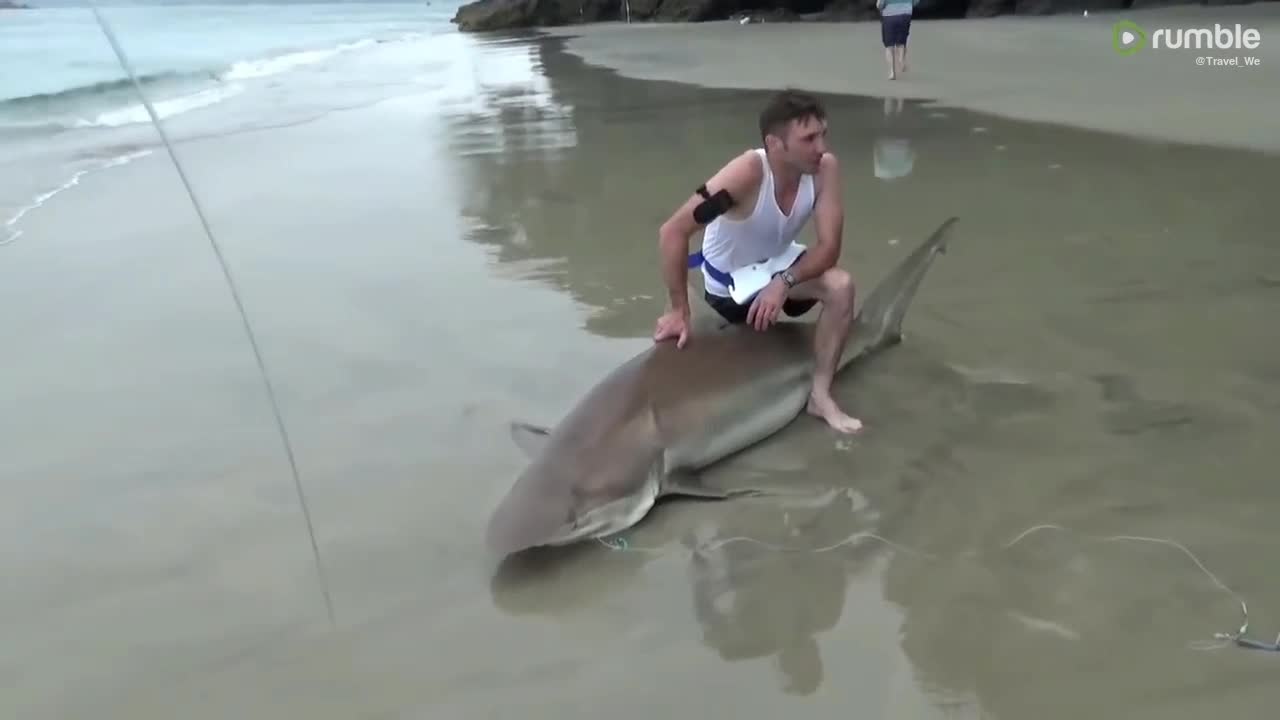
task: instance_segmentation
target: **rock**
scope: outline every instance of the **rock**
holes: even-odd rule
[[[834,0],[825,6],[815,19],[821,21],[843,22],[868,20],[879,17],[875,5],[875,0]]]
[[[966,17],[991,17],[1014,13],[1016,6],[1016,0],[971,0],[966,10]]]
[[[478,0],[459,7],[452,20],[462,31],[485,31],[543,26],[554,26],[619,19],[618,11],[622,5],[618,0]]]
[[[1111,11],[1124,9],[1130,4],[1130,0],[1016,0],[1014,14],[1019,15],[1040,15],[1063,14],[1081,15],[1085,10],[1094,11]]]
[[[722,19],[726,19],[743,8],[741,0],[660,0],[651,19],[663,22],[695,22]]]
[[[463,31],[481,31],[565,25],[605,21],[625,21],[694,22],[731,20],[748,23],[810,21],[872,21],[880,17],[873,0],[475,0],[459,8],[452,21]],[[920,18],[981,18],[1005,15],[1044,15],[1061,14],[1080,15],[1086,11],[1112,11],[1185,4],[1208,5],[1247,4],[1257,1],[1269,2],[1277,0],[920,0],[913,13]],[[0,0],[1,7],[12,0]]]
[[[629,7],[632,19],[643,18],[645,19],[653,17],[662,0],[630,0]],[[626,9],[626,3],[624,2],[623,20],[625,19]]]
[[[1129,3],[1128,7],[1132,9],[1139,9],[1165,7],[1180,5],[1187,5],[1206,4],[1196,0],[1133,0]]]
[[[776,8],[771,10],[757,11],[740,11],[727,18],[742,24],[786,22],[797,22],[803,19],[801,15],[791,10],[783,8]]]
[[[482,0],[460,6],[452,20],[462,31],[483,31],[507,28],[529,27],[537,22],[535,3],[531,0]]]

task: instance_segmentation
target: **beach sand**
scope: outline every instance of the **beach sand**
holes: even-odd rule
[[[1274,241],[1280,210],[1264,190],[1280,185],[1280,159],[1244,150],[1148,143],[1102,132],[1030,123],[912,101],[825,94],[846,179],[845,265],[864,291],[948,215],[961,217],[953,245],[931,270],[906,321],[907,342],[835,386],[839,399],[868,422],[862,437],[837,437],[809,417],[707,474],[710,484],[777,484],[826,493],[819,504],[668,502],[627,535],[627,552],[589,543],[540,566],[498,566],[481,545],[487,514],[527,461],[507,434],[510,420],[552,424],[598,379],[645,347],[664,303],[655,250],[657,225],[727,157],[755,143],[755,114],[768,93],[629,79],[585,64],[555,37],[454,38],[448,84],[431,79],[395,97],[290,123],[185,137],[178,149],[241,288],[282,404],[313,515],[337,622],[328,623],[299,505],[255,364],[209,244],[163,150],[95,174],[21,218],[22,236],[0,249],[3,467],[0,715],[27,720],[357,718],[686,718],[719,711],[732,718],[1258,718],[1277,707],[1274,656],[1196,645],[1240,625],[1239,603],[1174,546],[1089,539],[1116,534],[1173,538],[1250,604],[1251,636],[1270,640],[1280,628],[1274,444],[1280,404],[1280,253]],[[411,48],[378,49],[377,83],[426,73]],[[1036,532],[1009,549],[1004,544],[1042,522],[1084,533]]]
[[[1011,118],[1104,130],[1143,138],[1280,152],[1280,9],[1275,2],[1244,6],[1178,7],[1066,16],[913,21],[909,43],[907,74],[895,81],[888,80],[878,22],[741,24],[731,21],[690,24],[605,24],[547,29],[550,34],[570,37],[568,49],[589,62],[639,79],[674,80],[714,87],[771,89],[792,86],[827,92],[923,99]],[[1123,58],[1112,49],[1112,25],[1123,18],[1134,21],[1150,34],[1157,28],[1212,28],[1215,23],[1259,29],[1263,39],[1256,50],[1145,49]],[[1238,66],[1197,65],[1197,57],[1240,58]],[[1243,65],[1245,56],[1258,58],[1260,66]]]

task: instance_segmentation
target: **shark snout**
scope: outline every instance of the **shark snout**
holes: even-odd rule
[[[541,482],[539,477],[521,476],[517,480],[510,493],[504,497],[495,509],[486,528],[486,542],[492,551],[502,554],[510,554],[544,544],[561,534],[564,527],[572,522],[572,503],[570,497],[558,489],[564,486],[558,483]]]

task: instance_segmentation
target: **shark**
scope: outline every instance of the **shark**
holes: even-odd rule
[[[556,547],[613,536],[641,522],[658,501],[675,496],[717,500],[773,493],[759,488],[720,489],[703,483],[701,471],[774,435],[802,415],[809,393],[813,369],[813,323],[786,320],[762,332],[746,326],[722,324],[694,331],[684,349],[670,341],[656,342],[599,379],[553,427],[513,419],[508,431],[529,462],[493,510],[484,533],[489,549],[505,556],[540,547]],[[851,329],[837,369],[837,381],[849,367],[903,341],[902,323],[934,258],[946,252],[957,218],[951,216],[886,274],[851,316]]]

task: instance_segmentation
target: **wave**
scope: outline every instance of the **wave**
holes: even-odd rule
[[[307,50],[287,53],[262,59],[241,61],[232,64],[229,70],[222,74],[222,79],[237,80],[267,77],[310,65],[317,64],[342,53],[378,44],[378,40],[370,37],[353,42],[345,43],[329,48]]]
[[[190,94],[159,101],[152,101],[153,108],[160,118],[164,119],[196,109],[220,103],[243,92],[243,86],[234,84],[216,87]],[[91,119],[82,119],[75,121],[73,126],[79,128],[108,127],[118,127],[124,125],[149,122],[150,118],[144,105],[139,103],[104,112]]]
[[[170,71],[141,75],[138,80],[162,119],[219,103],[241,94],[245,88],[241,81],[262,79],[324,62],[339,55],[387,42],[403,42],[419,39],[423,34],[411,32],[387,39],[365,38],[325,48],[288,51],[265,57],[235,61],[226,66],[184,72]],[[80,128],[111,127],[150,121],[144,106],[138,99],[132,81],[125,77],[115,80],[96,82],[53,92],[0,100],[0,131],[9,135],[51,133]]]
[[[31,202],[20,208],[3,224],[3,233],[0,233],[0,246],[6,245],[20,238],[24,232],[17,226],[25,215],[41,207],[57,195],[76,186],[85,175],[93,172],[123,165],[153,153],[152,149],[144,149],[130,152],[111,158],[92,167],[76,171],[69,179],[56,187],[35,196]]]
[[[55,110],[63,106],[76,105],[86,98],[121,93],[133,92],[132,81],[126,77],[115,80],[97,82],[68,88],[50,93],[41,93],[8,99],[0,102],[0,108],[20,109],[25,111],[42,110]],[[213,73],[184,73],[169,71],[138,76],[139,81],[145,88],[159,86],[196,78],[201,76],[208,77]]]

